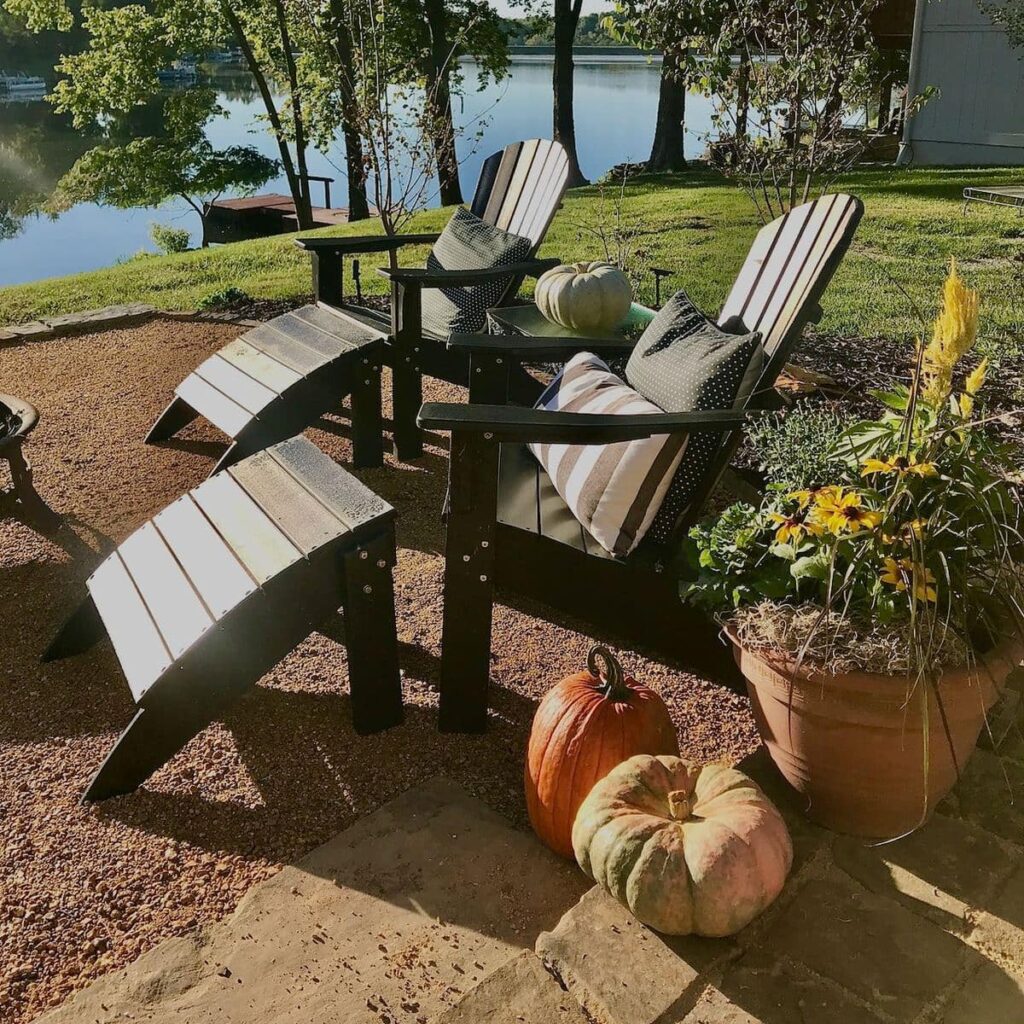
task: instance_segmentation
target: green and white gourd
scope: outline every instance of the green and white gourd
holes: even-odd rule
[[[735,934],[766,909],[781,892],[792,864],[793,851],[787,827],[777,809],[751,779],[734,769],[721,765],[696,766],[677,757],[637,755],[621,763],[595,785],[577,812],[571,838],[579,867],[643,923],[664,934],[720,937]]]
[[[597,261],[559,265],[546,272],[539,278],[535,290],[535,303],[544,317],[557,324],[575,331],[589,331],[610,330],[620,325],[629,311],[632,301],[632,288],[628,278],[621,270],[609,263]]]

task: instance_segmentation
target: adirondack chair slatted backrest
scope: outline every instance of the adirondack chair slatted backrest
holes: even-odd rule
[[[761,228],[718,318],[719,324],[740,331],[760,331],[766,354],[766,365],[750,399],[751,407],[761,405],[764,395],[772,390],[806,324],[818,318],[820,299],[849,246],[864,209],[860,198],[838,192],[802,205]],[[739,447],[740,433],[724,436],[704,481],[677,522],[671,537],[673,544],[681,540]]]
[[[507,231],[529,238],[533,244],[532,254],[536,253],[560,205],[568,177],[568,158],[560,143],[542,139],[532,139],[512,144],[487,158],[483,165],[471,208],[472,212],[486,222]]]
[[[719,324],[740,320],[742,331],[760,331],[767,359],[759,387],[772,387],[807,322],[814,316],[819,299],[847,248],[863,212],[863,203],[856,197],[841,193],[828,195],[800,206],[761,229],[721,311]]]

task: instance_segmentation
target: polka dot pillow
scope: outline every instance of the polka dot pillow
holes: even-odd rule
[[[745,403],[756,385],[764,366],[764,354],[759,333],[731,333],[713,323],[680,290],[666,304],[644,332],[630,356],[625,371],[629,385],[667,413],[729,409]],[[648,533],[652,541],[668,541],[680,516],[686,512],[705,477],[723,439],[723,434],[695,430],[690,436],[686,452]]]
[[[529,239],[505,231],[483,221],[467,209],[459,207],[455,212],[436,242],[427,261],[427,268],[433,270],[465,270],[488,269],[523,261],[530,257],[533,245]],[[446,339],[451,333],[475,333],[483,330],[486,320],[486,309],[499,305],[516,282],[514,276],[504,276],[493,281],[470,287],[437,289],[422,289],[422,326],[427,333]]]

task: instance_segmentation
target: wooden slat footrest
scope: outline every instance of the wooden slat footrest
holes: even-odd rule
[[[394,509],[304,438],[291,438],[245,459],[177,500],[129,536],[88,580],[89,596],[113,644],[133,697],[146,714],[135,718],[110,756],[110,776],[102,767],[86,795],[95,800],[134,788],[296,646],[323,620],[343,605],[346,619],[354,723],[360,732],[394,725],[402,718],[392,581],[395,554]],[[67,654],[82,648],[58,639],[53,647]],[[170,733],[158,744],[152,740],[164,720]]]

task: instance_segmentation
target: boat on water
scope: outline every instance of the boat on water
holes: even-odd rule
[[[156,73],[160,82],[166,84],[193,84],[199,79],[196,62],[179,60],[174,62],[169,68],[161,69]]]
[[[0,95],[16,96],[34,94],[40,96],[44,95],[47,89],[46,82],[41,76],[30,76],[23,72],[17,71],[13,72],[0,70]]]

